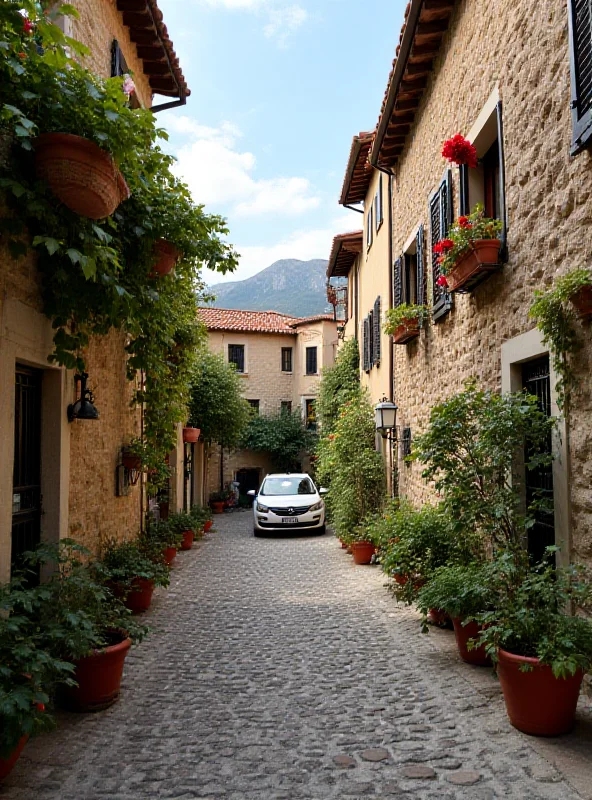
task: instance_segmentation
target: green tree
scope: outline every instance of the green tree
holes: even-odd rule
[[[214,353],[203,347],[198,354],[191,382],[189,406],[190,410],[189,424],[200,429],[205,442],[210,445],[215,442],[224,447],[233,448],[238,446],[242,432],[249,422],[251,414],[250,406],[241,394],[241,380],[234,367],[226,362],[222,355]]]
[[[240,446],[245,449],[267,453],[277,471],[288,471],[298,469],[302,454],[313,450],[316,443],[316,434],[306,429],[299,411],[291,413],[287,412],[268,416],[254,414],[241,437]]]

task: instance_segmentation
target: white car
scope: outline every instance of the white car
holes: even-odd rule
[[[252,490],[247,493],[255,498],[253,504],[254,526],[254,536],[261,536],[268,532],[273,533],[310,530],[310,533],[325,534],[325,506],[322,496],[327,493],[327,489],[317,488],[307,473],[287,474],[271,474],[266,476],[258,492]]]

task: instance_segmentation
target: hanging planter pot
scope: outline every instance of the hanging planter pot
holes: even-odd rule
[[[140,455],[135,454],[128,448],[123,448],[122,453],[122,465],[130,471],[142,471],[142,459]]]
[[[52,133],[39,135],[34,142],[36,154],[36,174],[49,185],[54,195],[71,210],[78,215],[97,220],[111,215],[121,203],[130,196],[130,191],[121,173],[108,153],[89,140],[72,134]]]
[[[354,562],[359,565],[363,565],[370,564],[372,557],[376,551],[374,544],[368,541],[363,541],[361,542],[352,542],[351,547]]]
[[[193,530],[187,530],[182,532],[183,540],[180,549],[184,551],[190,550],[192,547],[195,535]]]
[[[393,335],[393,342],[396,344],[404,344],[418,337],[420,333],[419,322],[417,317],[413,319],[406,320],[404,324],[398,326]]]
[[[550,666],[540,664],[539,659],[519,656],[499,649],[497,671],[504,696],[508,716],[512,725],[525,733],[541,736],[555,736],[569,732],[573,728],[577,704],[584,673],[580,670],[568,678],[555,678]],[[520,668],[529,667],[532,671],[524,672]]]
[[[571,296],[570,300],[576,309],[579,316],[583,319],[589,319],[592,315],[592,285],[587,285],[580,288],[578,292]]]
[[[4,759],[0,758],[0,781],[7,777],[14,767],[23,750],[28,740],[28,735],[23,735],[9,756]]]
[[[171,272],[181,256],[181,252],[173,245],[165,239],[162,238],[155,241],[153,247],[153,254],[155,262],[152,268],[151,277],[165,276]]]
[[[491,272],[499,269],[499,253],[502,242],[498,239],[483,239],[481,240],[473,240],[470,244],[470,248],[461,255],[455,265],[446,276],[449,291],[454,292],[463,289],[468,290],[478,283]]]
[[[183,441],[186,443],[195,443],[198,441],[200,434],[200,429],[192,427],[183,427]]]
[[[98,711],[107,708],[117,701],[120,693],[120,688],[125,658],[131,646],[131,640],[122,632],[112,632],[113,644],[80,659],[74,662],[76,668],[73,676],[78,685],[74,687],[62,686],[59,693],[59,701],[67,709],[79,712]]]
[[[476,622],[473,621],[463,626],[463,620],[459,618],[453,618],[452,622],[454,629],[457,646],[461,659],[467,663],[479,666],[491,666],[491,659],[487,654],[484,646],[469,650],[467,644],[470,639],[477,638],[481,630],[481,626]]]

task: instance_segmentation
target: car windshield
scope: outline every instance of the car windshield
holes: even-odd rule
[[[268,496],[299,495],[315,494],[315,489],[311,480],[307,477],[296,477],[271,477],[266,479],[261,488],[260,494]]]

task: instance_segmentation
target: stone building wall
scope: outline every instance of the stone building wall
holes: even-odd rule
[[[570,71],[566,4],[547,0],[500,1],[484,5],[476,0],[462,0],[457,6],[397,169],[393,205],[393,254],[397,254],[421,220],[429,237],[428,199],[442,178],[446,166],[440,154],[443,140],[458,132],[467,135],[493,92],[498,91],[503,107],[509,261],[502,269],[468,295],[454,295],[454,310],[440,323],[431,322],[418,339],[406,346],[395,346],[395,394],[401,426],[410,426],[414,435],[425,428],[431,407],[461,389],[465,380],[474,375],[482,385],[499,391],[502,386],[502,345],[535,327],[527,315],[535,290],[549,286],[556,277],[576,267],[589,267],[592,260],[592,158],[588,151],[571,158]],[[576,558],[592,562],[592,499],[590,489],[592,474],[592,388],[590,378],[592,351],[589,327],[578,326],[583,347],[575,362],[582,379],[574,398],[567,443],[572,460],[564,465],[571,494],[572,547]],[[418,503],[434,498],[420,476],[420,465],[405,466],[401,464],[400,490]],[[458,216],[458,172],[454,170],[454,205]],[[426,257],[431,265],[429,244]]]

